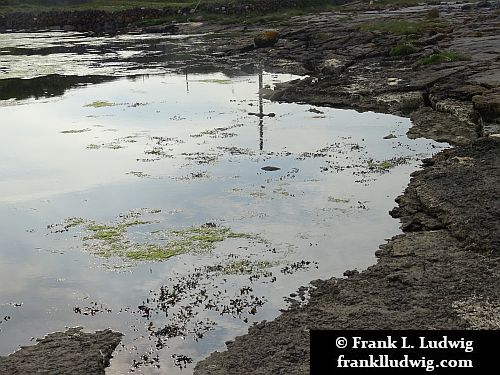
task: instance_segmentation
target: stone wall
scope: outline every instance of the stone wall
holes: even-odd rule
[[[175,15],[190,14],[192,10],[188,8],[164,8],[160,9],[146,8],[134,8],[120,11],[84,10],[74,11],[59,10],[35,12],[15,12],[0,16],[0,31],[13,30],[13,31],[26,30],[60,29],[70,31],[114,32],[125,29],[135,23],[150,19],[159,19]],[[298,8],[326,2],[310,0],[248,0],[229,4],[223,2],[207,4],[201,3],[197,11],[201,12],[230,15],[241,15],[254,12],[263,13],[277,11],[284,8]],[[334,0],[327,3],[334,4],[341,4],[349,2],[349,0]]]

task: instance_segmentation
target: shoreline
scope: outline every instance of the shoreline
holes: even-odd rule
[[[228,351],[216,352],[196,365],[195,374],[232,374],[245,372],[255,374],[304,374],[309,372],[309,329],[500,329],[500,261],[498,188],[500,157],[500,62],[497,58],[500,42],[495,5],[467,8],[459,4],[451,8],[445,4],[435,7],[428,6],[381,12],[326,13],[296,17],[290,20],[290,24],[279,28],[280,38],[274,46],[243,52],[253,33],[267,26],[178,25],[177,33],[214,32],[225,36],[214,41],[213,56],[225,66],[232,67],[243,61],[254,61],[274,71],[307,74],[309,78],[283,85],[269,95],[271,100],[382,112],[410,117],[414,124],[408,133],[408,137],[424,137],[452,143],[455,147],[423,161],[423,169],[414,173],[404,194],[396,199],[398,205],[390,214],[401,220],[403,233],[392,238],[376,252],[378,263],[359,273],[346,271],[349,277],[313,281],[308,303],[303,306],[298,302],[272,322],[262,322],[250,328],[248,334],[227,343]],[[42,361],[47,354],[38,344],[39,351],[24,348],[6,357],[0,357],[0,368],[26,369],[26,355]],[[420,62],[446,51],[459,51],[463,59],[426,65]],[[76,355],[101,364],[96,348],[85,352],[67,350],[57,354],[71,358]],[[405,21],[402,30],[385,31],[384,25],[394,19]],[[394,47],[410,44],[414,48],[407,54],[392,54]],[[71,371],[81,370],[80,361],[70,360],[65,363]],[[421,31],[407,33],[404,27],[421,26]],[[430,9],[438,9],[437,20],[429,16]]]
[[[250,328],[248,334],[226,343],[227,351],[214,353],[198,363],[194,371],[195,375],[248,373],[255,374],[309,374],[309,329],[500,329],[500,261],[498,257],[500,227],[498,198],[499,192],[493,181],[499,179],[500,141],[498,134],[498,113],[491,108],[497,108],[500,67],[497,61],[472,57],[468,60],[423,66],[418,61],[451,47],[464,46],[461,40],[488,39],[484,34],[467,35],[466,28],[436,31],[431,30],[413,43],[422,51],[429,50],[421,56],[390,56],[390,48],[406,38],[377,30],[375,35],[341,25],[324,27],[332,24],[325,15],[323,20],[306,17],[302,27],[287,31],[284,37],[296,37],[294,46],[287,40],[287,52],[316,75],[282,88],[271,96],[273,100],[377,111],[410,117],[414,124],[408,133],[409,137],[424,137],[452,143],[455,147],[423,161],[423,170],[413,173],[405,193],[396,199],[398,206],[391,211],[392,216],[400,219],[403,233],[392,238],[376,252],[378,262],[360,273],[347,271],[348,279],[313,280],[308,303],[304,307],[297,303],[273,321],[260,323]],[[439,16],[448,20],[466,18],[467,9],[439,7]],[[353,22],[383,27],[374,16],[359,13]],[[313,40],[317,32],[333,35],[344,33],[345,37],[331,40]],[[283,49],[276,48],[270,52],[278,62],[284,55]],[[487,112],[482,110],[483,95],[491,99]],[[425,21],[408,11],[412,22]],[[420,9],[424,18],[432,8]],[[488,19],[485,14],[476,16],[476,21]],[[474,20],[466,25],[474,30]],[[493,78],[487,81],[480,79],[486,76]]]

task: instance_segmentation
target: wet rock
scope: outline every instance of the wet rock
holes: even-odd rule
[[[168,24],[164,25],[159,25],[146,27],[141,30],[146,33],[166,33],[170,34],[175,33],[178,29],[176,25]]]
[[[323,73],[324,74],[332,74],[336,72],[339,72],[343,71],[350,62],[349,60],[346,60],[345,56],[341,57],[342,56],[335,56],[324,60],[319,66],[319,71]]]
[[[493,6],[491,5],[493,4],[489,1],[485,0],[484,1],[480,1],[477,3],[475,5],[476,8],[485,8]]]
[[[488,88],[498,87],[500,84],[500,66],[496,67],[492,66],[490,69],[486,69],[483,71],[472,75],[467,79],[471,84],[476,85],[480,85],[484,86]]]
[[[259,113],[249,112],[248,115],[255,116],[260,117],[258,118],[270,117],[272,117],[271,118],[276,116],[276,114],[272,112],[268,113]]]
[[[324,112],[319,110],[315,108],[311,108],[307,110],[309,111],[308,112],[314,113],[317,114],[324,114]]]
[[[483,121],[490,122],[500,122],[500,91],[495,91],[490,91],[481,95],[477,95],[472,98],[473,105],[475,110],[479,113]]]
[[[436,19],[440,17],[439,9],[437,8],[433,8],[427,11],[427,17],[431,19]]]
[[[381,256],[378,263],[355,277],[315,282],[309,303],[302,308],[289,310],[272,322],[267,322],[234,341],[227,352],[215,353],[197,365],[195,373],[199,375],[213,374],[224,375],[238,371],[259,374],[279,373],[304,374],[309,372],[309,329],[461,329],[474,327],[475,317],[469,317],[468,312],[457,315],[456,301],[470,301],[471,296],[481,295],[480,301],[498,301],[500,296],[498,257],[483,256],[499,248],[499,205],[490,203],[499,191],[494,182],[498,179],[499,147],[498,140],[477,138],[483,134],[473,115],[472,98],[498,85],[498,30],[489,19],[498,19],[491,11],[474,10],[463,15],[459,9],[450,17],[450,8],[439,7],[439,16],[454,25],[441,30],[435,29],[420,37],[412,36],[412,43],[421,49],[417,53],[399,58],[387,57],[387,51],[404,37],[387,37],[380,33],[361,33],[357,28],[361,22],[377,20],[376,16],[364,14],[362,21],[356,16],[336,28],[334,20],[322,19],[317,15],[305,19],[301,27],[281,31],[287,46],[264,51],[270,59],[281,57],[301,62],[310,77],[275,92],[272,99],[280,101],[298,101],[310,104],[402,113],[400,96],[409,93],[417,99],[406,113],[411,113],[414,124],[408,135],[412,137],[423,136],[460,145],[425,162],[425,170],[414,174],[410,186],[398,200],[399,207],[392,212],[402,220],[402,228],[407,234],[394,237],[377,254]],[[422,66],[418,60],[438,51],[448,49],[468,54],[472,61],[443,63],[438,66]],[[491,313],[480,327],[499,327]],[[387,86],[387,77],[403,78],[397,85]],[[399,18],[411,20],[411,16],[398,14]],[[314,37],[320,31],[322,38]],[[481,35],[474,34],[481,28]]]
[[[400,112],[406,114],[425,105],[424,100],[422,94],[419,92],[411,92],[395,93],[390,93],[382,94],[374,98],[381,107],[393,112]]]
[[[281,169],[282,168],[271,166],[267,166],[260,168],[265,171],[277,171]]]
[[[411,118],[413,125],[407,133],[408,137],[413,138],[425,137],[433,139],[440,142],[446,142],[454,144],[467,144],[478,137],[477,130],[470,123],[461,121],[454,115],[447,113],[438,112],[428,107],[424,107],[411,113]]]
[[[346,270],[343,274],[343,276],[347,277],[351,277],[356,275],[360,273],[359,272],[358,270]]]
[[[84,333],[81,328],[71,328],[64,332],[51,333],[42,339],[37,339],[38,343],[33,346],[26,346],[6,357],[0,357],[0,374],[69,374],[79,375],[96,374],[105,374],[105,369],[109,364],[114,350],[121,340],[122,334],[110,330],[98,331],[94,333]]]
[[[391,212],[393,216],[400,218],[403,224],[420,222],[424,224],[423,217],[432,218],[433,225],[425,225],[409,228],[409,230],[432,230],[436,228],[437,223],[441,223],[441,228],[447,228],[454,237],[459,239],[464,245],[472,249],[478,249],[488,252],[497,252],[500,247],[500,239],[497,235],[500,231],[500,224],[499,217],[500,205],[488,203],[490,198],[498,195],[498,188],[493,181],[500,179],[499,170],[494,166],[500,164],[500,139],[490,138],[482,138],[466,146],[444,151],[433,158],[434,164],[427,169],[413,174],[413,177],[403,196],[396,198],[400,208]]]

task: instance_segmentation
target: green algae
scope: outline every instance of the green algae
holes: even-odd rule
[[[89,237],[85,237],[88,239],[93,239],[106,241],[110,241],[114,242],[122,240],[128,227],[142,225],[152,223],[148,221],[134,220],[135,221],[125,222],[121,223],[114,226],[102,224],[90,223],[85,226],[85,229],[94,233]]]
[[[444,63],[460,61],[464,61],[471,60],[470,57],[463,54],[451,51],[442,51],[444,52],[435,53],[418,61],[419,65],[428,65],[440,63]]]
[[[63,225],[65,229],[69,229],[83,224],[84,222],[85,224],[85,219],[84,219],[80,217],[72,217],[65,219],[65,220]]]
[[[381,161],[377,161],[369,160],[368,163],[368,168],[371,170],[381,172],[385,172],[399,165],[407,163],[408,159],[408,157],[398,157],[394,158]]]
[[[163,246],[155,244],[146,244],[144,245],[140,245],[135,247],[126,253],[125,256],[130,259],[140,261],[158,261],[165,260],[171,257],[182,254],[182,248],[173,246]]]
[[[115,150],[124,148],[124,146],[118,143],[111,143],[104,145],[104,147],[110,149]]]
[[[266,197],[266,194],[263,192],[252,192],[251,191],[250,196],[256,198],[261,198],[261,199]]]
[[[84,107],[99,108],[115,106],[117,104],[107,101],[94,101],[94,102],[84,105]]]
[[[368,163],[368,168],[372,170],[386,170],[390,169],[396,165],[390,162],[390,160],[386,160],[378,162],[370,161]]]
[[[275,190],[274,188],[273,193],[280,195],[284,197],[288,197],[292,195],[287,191],[283,188],[281,187],[276,189]]]
[[[213,250],[215,247],[215,243],[224,241],[229,238],[259,239],[254,235],[234,232],[229,228],[220,226],[216,226],[213,224],[205,224],[204,226],[198,227],[194,227],[178,230],[174,230],[167,232],[167,238],[169,238],[171,244],[175,249],[180,250],[184,253],[203,252],[207,252]]]
[[[235,232],[229,228],[210,223],[197,227],[191,227],[179,229],[157,230],[150,231],[146,230],[135,230],[131,232],[129,228],[150,224],[154,222],[140,219],[143,214],[156,214],[162,211],[158,209],[143,209],[139,211],[135,211],[120,215],[121,221],[115,224],[101,223],[76,217],[69,218],[64,221],[63,228],[67,230],[80,226],[83,230],[80,236],[84,249],[93,254],[106,259],[113,258],[120,258],[124,261],[162,261],[177,255],[192,253],[207,253],[215,249],[217,243],[230,239],[243,239],[265,243],[265,240],[254,234]]]

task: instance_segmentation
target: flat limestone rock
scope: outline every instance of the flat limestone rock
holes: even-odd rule
[[[121,340],[122,334],[108,329],[91,333],[83,332],[81,327],[77,328],[71,328],[64,332],[49,333],[46,337],[37,340],[37,344],[33,346],[26,346],[6,357],[0,357],[0,374],[8,375],[21,374],[35,374],[86,375],[90,374],[97,375],[105,373],[105,369],[109,364],[114,350]]]

